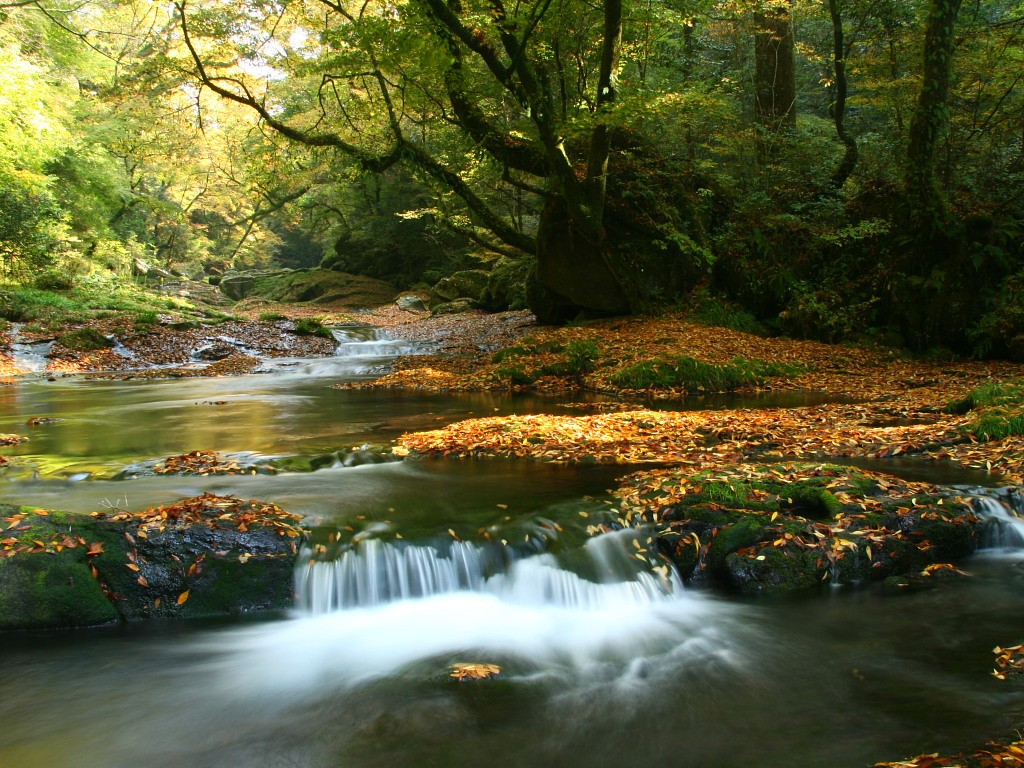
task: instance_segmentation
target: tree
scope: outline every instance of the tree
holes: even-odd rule
[[[567,0],[541,0],[508,8],[499,0],[464,3],[453,0],[415,0],[397,5],[321,0],[319,23],[304,6],[291,21],[290,30],[322,27],[318,41],[306,49],[301,61],[280,55],[272,64],[305,73],[316,95],[283,94],[245,72],[246,45],[254,52],[259,33],[236,34],[234,54],[225,56],[223,10],[216,24],[202,7],[194,11],[179,3],[183,39],[199,82],[206,88],[257,113],[264,124],[298,143],[340,151],[366,171],[381,172],[402,161],[460,198],[477,228],[478,241],[538,256],[538,283],[533,307],[544,320],[561,320],[583,310],[612,313],[637,309],[654,289],[671,290],[691,264],[706,257],[698,227],[688,220],[685,196],[672,189],[661,205],[645,207],[630,199],[630,170],[637,179],[641,166],[657,153],[636,134],[623,129],[617,118],[623,15],[622,0],[605,0],[594,10]],[[536,228],[526,229],[496,211],[493,195],[472,182],[481,165],[498,167],[503,183],[544,201]],[[641,263],[636,254],[657,250],[660,258]]]
[[[936,169],[938,148],[949,126],[949,95],[955,40],[956,22],[962,0],[931,0],[925,34],[922,82],[917,104],[910,126],[905,181],[911,225],[921,244],[930,249],[937,245],[941,251],[951,232],[952,224]]]
[[[796,127],[796,83],[795,38],[789,0],[776,0],[755,14],[755,111],[759,123],[769,134]]]

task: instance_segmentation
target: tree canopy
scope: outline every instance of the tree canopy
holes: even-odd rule
[[[195,273],[234,267],[323,264],[393,279],[404,287],[470,265],[524,264],[530,306],[542,320],[647,311],[700,290],[717,291],[784,333],[839,340],[872,332],[924,348],[938,344],[980,354],[1024,354],[1024,325],[1015,307],[1022,266],[1024,11],[1013,1],[806,0],[545,0],[263,1],[181,0],[172,6],[137,0],[71,3],[8,2],[0,22],[2,133],[0,140],[0,247],[8,280],[58,271],[68,279],[100,268],[124,274],[135,257]]]

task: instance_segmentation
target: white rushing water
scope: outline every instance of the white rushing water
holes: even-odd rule
[[[982,528],[979,549],[986,551],[992,550],[999,551],[1016,550],[1024,548],[1024,521],[1011,504],[1019,500],[1015,495],[1003,493],[996,495],[975,495],[972,499],[972,504],[977,514],[985,523]]]
[[[626,549],[634,537],[606,533],[589,565],[598,567],[599,581],[593,581],[561,566],[552,554],[519,555],[489,545],[455,541],[449,546],[367,540],[332,561],[306,562],[297,569],[296,584],[301,609],[292,620],[234,632],[230,657],[219,659],[216,667],[221,684],[236,695],[302,696],[325,686],[348,687],[401,671],[420,662],[434,663],[434,674],[444,674],[451,661],[475,661],[519,665],[524,673],[567,669],[579,672],[613,663],[624,675],[641,659],[676,653],[731,658],[732,646],[722,635],[723,626],[710,619],[731,611],[710,598],[687,594],[671,569],[641,571],[628,578],[602,565],[611,549]]]
[[[32,373],[45,370],[49,361],[48,355],[53,345],[53,341],[33,342],[23,342],[19,341],[24,323],[12,323],[10,328],[12,365],[20,372]]]
[[[645,605],[666,600],[682,591],[682,585],[674,571],[665,566],[660,574],[644,571],[623,579],[622,568],[611,565],[615,559],[628,563],[631,556],[627,543],[636,540],[619,532],[595,537],[601,545],[585,547],[599,581],[590,580],[560,566],[554,556],[542,553],[520,558],[511,548],[456,541],[445,547],[367,540],[332,561],[317,561],[301,555],[295,578],[300,610],[316,615],[335,611],[463,591],[493,595],[503,601],[523,605],[555,606],[595,609],[626,604]]]

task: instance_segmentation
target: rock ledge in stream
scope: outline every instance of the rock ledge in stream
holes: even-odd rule
[[[629,476],[618,491],[628,520],[651,519],[659,527],[659,549],[678,569],[685,581],[718,585],[743,593],[770,593],[812,588],[822,583],[849,584],[912,574],[929,578],[934,574],[955,572],[952,568],[935,569],[934,564],[962,559],[977,550],[980,522],[968,500],[925,484],[905,482],[884,474],[822,464],[785,464],[762,466],[740,464],[692,474],[680,469],[647,471]],[[910,583],[895,577],[891,582],[897,587]]]
[[[299,518],[271,504],[208,494],[142,512],[85,515],[7,506],[0,509],[5,538],[0,543],[0,630],[64,628],[152,618],[215,616],[289,608],[293,600],[293,566],[298,542],[305,534],[296,524]]]

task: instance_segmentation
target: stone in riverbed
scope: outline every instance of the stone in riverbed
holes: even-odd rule
[[[217,616],[290,608],[293,600],[293,567],[297,544],[305,533],[295,525],[298,519],[271,504],[207,495],[143,512],[96,516],[0,506],[0,519],[5,519],[5,538],[0,543],[0,631],[75,627],[147,618]]]
[[[659,549],[674,563],[685,580],[715,584],[744,593],[767,593],[811,588],[820,583],[849,584],[920,571],[930,564],[964,558],[977,549],[979,521],[968,501],[919,483],[908,483],[883,474],[827,465],[788,464],[757,467],[750,465],[716,468],[688,476],[684,470],[660,470],[632,476],[619,492],[635,515],[655,520],[660,530]]]

